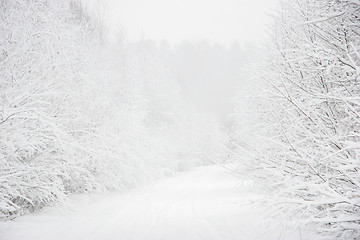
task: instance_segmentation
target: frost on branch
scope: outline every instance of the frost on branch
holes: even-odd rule
[[[25,208],[31,211],[48,203],[63,199],[65,193],[71,191],[70,182],[78,187],[89,188],[93,186],[83,184],[89,176],[89,172],[85,167],[83,161],[73,162],[77,158],[81,159],[81,154],[76,153],[79,146],[73,146],[71,129],[80,121],[73,121],[78,115],[74,100],[75,90],[69,90],[81,87],[78,83],[81,79],[81,74],[84,70],[84,57],[85,47],[82,43],[86,34],[85,29],[79,19],[74,18],[65,4],[42,1],[2,1],[0,7],[0,17],[1,21],[0,34],[1,57],[0,62],[0,106],[0,172],[0,211],[2,216],[18,214]],[[56,7],[60,11],[53,11]]]
[[[184,105],[180,100],[177,84],[156,57],[156,51],[144,43],[126,44],[120,41],[115,44],[106,43],[104,26],[77,0],[5,0],[0,2],[0,218],[12,218],[28,212],[34,211],[51,204],[63,202],[70,193],[78,193],[122,189],[199,163],[208,156],[203,153],[211,149],[215,152],[217,143],[211,139],[220,134],[215,123],[204,123],[205,116],[184,111]],[[196,158],[188,159],[196,153]]]
[[[272,179],[272,189],[277,189],[273,192],[274,212],[284,216],[286,212],[287,219],[308,223],[316,224],[320,232],[343,238],[356,239],[360,236],[360,82],[360,4],[356,1],[339,0],[333,1],[304,1],[288,0],[281,3],[280,11],[276,14],[270,54],[266,65],[258,68],[259,74],[268,88],[262,92],[251,106],[260,110],[251,114],[258,119],[258,128],[251,133],[253,141],[258,143],[252,146],[239,142],[238,153],[244,153],[252,157],[254,161],[249,164],[260,178]],[[240,130],[237,138],[242,138]]]

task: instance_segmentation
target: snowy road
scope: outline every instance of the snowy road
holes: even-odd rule
[[[243,240],[300,239],[299,232],[294,232],[284,238],[284,229],[275,223],[259,226],[264,210],[260,207],[256,207],[250,204],[263,196],[254,192],[252,182],[248,180],[240,180],[232,175],[226,168],[218,166],[209,166],[194,169],[169,178],[163,179],[152,185],[141,187],[131,191],[114,195],[91,197],[73,197],[70,206],[66,209],[49,208],[39,213],[22,217],[12,222],[0,223],[0,240],[71,240],[75,239],[92,240],[192,240]]]

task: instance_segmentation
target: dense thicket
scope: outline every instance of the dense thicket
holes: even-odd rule
[[[50,204],[63,202],[69,194],[74,193],[118,189],[131,186],[143,181],[184,168],[215,156],[217,152],[218,141],[222,136],[215,121],[209,121],[212,117],[199,113],[189,112],[181,99],[181,92],[177,83],[159,60],[155,49],[144,41],[136,44],[127,44],[120,42],[113,44],[106,43],[102,26],[97,19],[91,18],[79,0],[2,0],[0,4],[0,218],[14,217]]]
[[[360,85],[360,7],[359,1],[341,0],[308,0],[304,1],[288,0],[282,2],[276,15],[269,55],[266,64],[257,69],[258,88],[264,88],[243,105],[249,112],[239,107],[237,116],[239,125],[235,134],[238,155],[243,154],[255,160],[250,164],[256,175],[267,180],[267,186],[272,185],[276,213],[285,214],[291,220],[315,224],[321,233],[330,233],[337,238],[346,239],[358,239],[360,231]],[[251,111],[251,127],[243,132],[242,120]]]

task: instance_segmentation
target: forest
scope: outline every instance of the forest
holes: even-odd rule
[[[128,42],[120,30],[110,38],[101,1],[63,0],[0,0],[0,240],[7,223],[15,224],[24,217],[40,213],[45,209],[64,206],[74,196],[83,195],[121,193],[203,167],[222,166],[240,181],[250,181],[254,189],[263,195],[254,202],[263,207],[265,214],[260,222],[265,225],[276,219],[295,231],[305,229],[316,236],[311,238],[300,234],[300,239],[360,239],[360,2],[356,0],[281,0],[272,15],[268,39],[259,45],[243,45],[235,41],[229,46],[203,41],[186,41],[176,44],[144,38]],[[213,239],[238,239],[242,236],[232,237]],[[178,239],[204,239],[182,237]],[[172,239],[152,237],[148,239]]]

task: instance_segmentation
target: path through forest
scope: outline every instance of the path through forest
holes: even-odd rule
[[[264,210],[261,206],[252,204],[263,197],[256,189],[252,181],[235,177],[225,166],[208,166],[197,168],[171,177],[160,180],[156,183],[145,186],[126,192],[103,196],[83,196],[72,197],[67,209],[48,208],[39,213],[21,217],[14,221],[0,223],[0,240],[7,240],[70,240],[74,239],[93,240],[193,240],[263,240],[282,239],[291,240],[302,239],[298,230],[286,231],[282,224],[275,222],[262,224]]]

